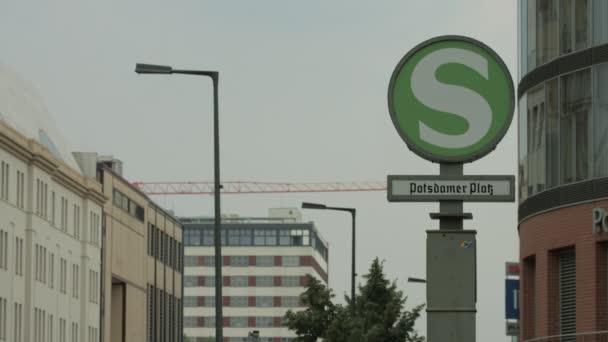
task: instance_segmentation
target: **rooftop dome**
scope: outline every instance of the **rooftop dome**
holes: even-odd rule
[[[41,96],[37,93],[33,86],[27,82],[14,71],[0,63],[0,121],[5,123],[27,137],[37,140],[58,158],[67,164],[75,170],[81,172],[76,162],[55,125],[54,121],[48,111]]]

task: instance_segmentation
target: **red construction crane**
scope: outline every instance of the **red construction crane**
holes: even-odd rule
[[[277,193],[295,193],[318,192],[350,192],[373,191],[386,191],[386,181],[340,182],[322,182],[300,183],[258,182],[236,181],[229,181],[227,182],[222,182],[222,194],[254,194]],[[214,192],[214,182],[134,182],[133,185],[143,192],[150,195],[192,195],[207,194],[212,195]]]

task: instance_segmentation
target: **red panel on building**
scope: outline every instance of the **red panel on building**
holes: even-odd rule
[[[248,327],[254,327],[256,326],[256,322],[255,317],[250,316],[249,318],[248,316]]]
[[[229,327],[230,325],[230,317],[223,317],[223,327]]]
[[[204,325],[204,317],[197,317],[197,326],[199,327],[203,327]]]
[[[198,296],[197,299],[197,306],[201,307],[205,305],[205,297],[201,296]]]
[[[256,256],[249,256],[249,266],[255,266],[256,264]]]
[[[205,277],[203,276],[198,276],[198,280],[197,278],[198,284],[200,286],[204,286],[205,281]]]
[[[282,317],[274,317],[274,326],[277,327],[282,327]]]
[[[303,266],[312,266],[312,256],[300,256],[300,265]]]
[[[248,299],[248,306],[251,307],[255,307],[256,305],[256,300],[255,296],[249,296]]]
[[[307,276],[301,276],[300,279],[300,286],[304,287],[308,284],[308,280]]]
[[[230,297],[228,296],[223,296],[222,301],[223,305],[225,306],[229,306],[230,304]]]
[[[249,276],[248,279],[248,286],[251,287],[255,287],[256,285],[256,277],[254,276]]]
[[[277,287],[282,285],[282,280],[281,276],[275,276],[274,279],[274,286],[278,286]]]
[[[230,266],[230,256],[223,256],[223,266]]]
[[[274,307],[281,307],[281,297],[279,296],[275,296],[274,299]]]
[[[198,259],[198,265],[201,266],[205,264],[205,256],[199,256]]]
[[[228,287],[230,286],[230,276],[223,276],[223,286]]]
[[[280,256],[275,256],[274,259],[274,266],[281,266],[282,264],[282,257]]]

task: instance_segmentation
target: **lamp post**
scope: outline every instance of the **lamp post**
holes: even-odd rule
[[[356,208],[330,207],[323,204],[310,203],[302,202],[302,208],[306,209],[329,210],[349,212],[352,217],[352,260],[351,283],[351,295],[352,307],[353,315],[356,311],[355,304],[356,304],[355,289],[356,278],[355,263],[356,259],[355,255],[356,249],[356,236],[355,232],[356,222]]]
[[[410,283],[425,283],[427,282],[426,279],[410,277],[408,277],[407,282]]]
[[[219,138],[219,109],[218,92],[219,72],[215,71],[183,70],[176,70],[169,66],[165,66],[145,64],[136,64],[135,72],[139,74],[183,74],[209,77],[213,80],[214,98],[214,178],[215,182],[214,187],[215,217],[214,235],[215,255],[215,289],[216,329],[216,342],[223,342],[222,286],[221,227],[220,192],[221,187],[220,182],[220,161]]]

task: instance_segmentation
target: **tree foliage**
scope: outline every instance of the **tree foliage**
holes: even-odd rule
[[[310,276],[306,292],[302,296],[303,302],[309,307],[304,311],[296,313],[291,311],[286,314],[286,325],[298,335],[298,342],[316,342],[318,337],[327,342],[424,342],[426,338],[419,336],[415,328],[415,322],[419,317],[424,305],[417,306],[410,310],[405,309],[407,298],[397,287],[395,281],[389,281],[384,273],[383,264],[376,258],[372,263],[369,273],[364,276],[365,284],[359,286],[354,313],[350,298],[346,298],[348,304],[344,306],[335,304],[331,301],[334,296],[321,282]]]

